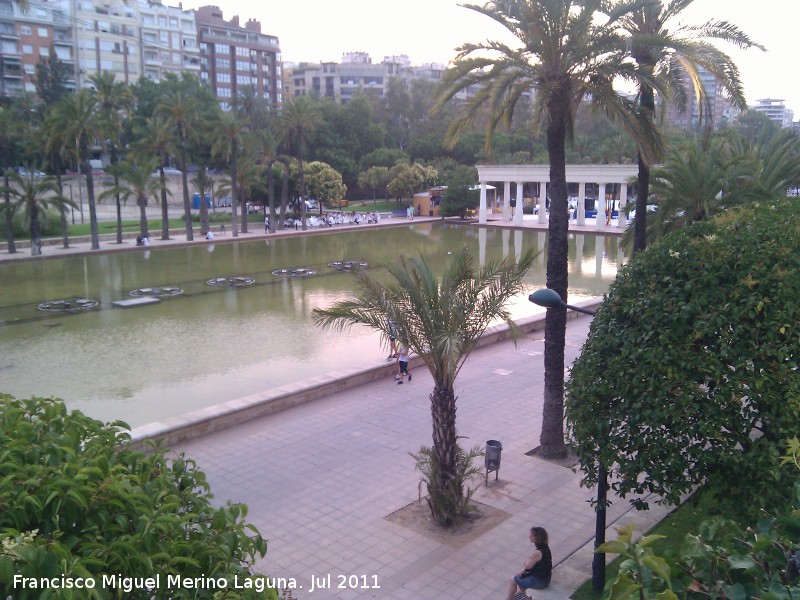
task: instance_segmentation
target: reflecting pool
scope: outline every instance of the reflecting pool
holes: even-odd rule
[[[22,398],[33,395],[62,397],[71,406],[101,420],[122,419],[137,426],[346,367],[370,367],[382,361],[387,354],[377,334],[360,327],[341,333],[320,330],[312,324],[311,311],[348,297],[353,289],[353,274],[330,267],[330,262],[365,261],[379,278],[384,271],[380,265],[405,255],[422,255],[434,269],[441,269],[451,253],[464,245],[482,261],[520,255],[525,247],[546,248],[545,232],[497,230],[460,225],[422,223],[395,227],[178,248],[144,250],[39,261],[0,264],[0,391]],[[625,260],[615,237],[574,234],[570,238],[570,301],[603,294]],[[541,310],[526,301],[528,292],[545,284],[545,253],[539,254],[526,280],[529,289],[511,308],[519,318]],[[131,290],[177,288],[184,292],[151,305],[122,309],[113,306],[113,302],[132,298]],[[66,298],[97,299],[99,307],[67,313],[39,311],[40,303]],[[231,276],[254,280],[251,285],[209,285],[207,281]],[[301,268],[317,271],[307,278],[274,274],[274,270]]]

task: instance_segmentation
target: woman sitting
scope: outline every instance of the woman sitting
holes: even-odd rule
[[[530,540],[536,548],[524,565],[522,571],[513,577],[509,587],[508,600],[513,600],[518,591],[524,595],[526,589],[543,589],[549,585],[552,572],[552,558],[548,543],[548,535],[545,529],[540,527],[532,527],[530,531]]]

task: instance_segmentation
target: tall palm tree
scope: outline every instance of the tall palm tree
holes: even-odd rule
[[[174,133],[180,157],[185,226],[187,241],[193,241],[192,217],[188,185],[187,164],[187,151],[188,138],[194,131],[199,107],[193,96],[178,88],[174,88],[169,90],[157,105],[156,114],[164,119],[166,124]]]
[[[149,198],[157,199],[160,189],[160,182],[151,174],[156,165],[156,159],[150,158],[149,160],[139,163],[123,161],[109,168],[115,178],[115,185],[104,192],[101,197],[108,196],[121,197],[125,203],[132,198],[136,201],[140,216],[140,237],[149,237],[146,209]]]
[[[49,176],[43,177],[37,176],[35,168],[27,168],[25,176],[14,172],[9,173],[10,186],[7,190],[18,209],[22,209],[29,223],[31,243],[31,255],[36,256],[42,255],[41,244],[41,237],[40,216],[41,212],[54,205],[62,214],[68,206],[75,206],[69,200],[60,195],[55,176]]]
[[[721,40],[741,48],[762,47],[754,42],[736,26],[724,20],[710,20],[698,26],[680,24],[681,15],[695,0],[653,0],[646,2],[627,0],[617,0],[616,5],[638,5],[621,16],[620,25],[629,37],[630,54],[644,76],[639,83],[639,103],[644,114],[653,121],[655,117],[655,94],[651,79],[658,78],[668,86],[667,99],[675,102],[678,107],[685,109],[687,104],[687,82],[695,98],[700,116],[713,98],[709,97],[701,82],[700,75],[702,71],[710,72],[734,104],[744,109],[746,105],[737,66],[727,54],[708,43],[709,40]],[[639,164],[634,243],[634,252],[645,249],[647,243],[646,224],[650,177],[650,162],[640,151],[638,159]]]
[[[103,145],[108,149],[110,156],[110,165],[116,165],[119,160],[119,151],[122,145],[121,140],[125,119],[130,117],[134,102],[134,95],[126,84],[116,81],[114,73],[107,71],[90,75],[89,80],[94,87],[94,93],[97,100],[98,117],[101,123]],[[115,197],[117,224],[117,243],[122,243],[122,222],[120,197],[117,193]],[[114,186],[119,187],[118,175],[114,174]]]
[[[167,188],[164,170],[169,155],[175,149],[173,136],[163,120],[155,117],[147,120],[143,130],[138,131],[137,142],[132,145],[131,153],[136,161],[143,162],[152,157],[156,159],[156,167],[159,173],[160,198],[161,206],[161,240],[169,240],[169,220],[168,197],[169,192]]]
[[[90,217],[91,249],[99,249],[99,238],[92,170],[89,163],[90,155],[89,145],[102,133],[97,117],[98,104],[96,98],[91,90],[81,90],[68,96],[54,106],[45,123],[47,143],[63,155],[71,157],[77,164],[79,169],[85,176]]]
[[[431,454],[438,468],[428,481],[429,503],[434,517],[440,524],[448,525],[460,516],[458,512],[464,493],[457,475],[458,446],[457,441],[455,380],[466,359],[490,323],[498,318],[515,329],[512,319],[505,307],[509,299],[522,290],[522,278],[536,257],[529,249],[516,264],[512,261],[492,262],[480,267],[476,266],[473,256],[466,250],[460,250],[452,258],[439,279],[435,276],[424,259],[401,257],[400,263],[386,265],[392,281],[385,283],[377,281],[363,271],[357,271],[356,278],[359,291],[355,299],[338,302],[329,309],[313,309],[314,322],[323,327],[341,330],[355,324],[361,324],[381,333],[384,338],[396,335],[409,350],[419,355],[433,378],[434,388],[430,395],[433,430],[433,448]]]
[[[638,115],[632,102],[618,95],[612,87],[617,78],[636,79],[633,66],[624,61],[624,42],[615,29],[616,12],[603,21],[598,11],[605,2],[601,0],[497,0],[481,6],[465,5],[469,9],[484,15],[506,28],[520,42],[516,48],[496,41],[462,44],[451,69],[446,73],[435,108],[441,108],[463,89],[475,86],[479,91],[465,103],[465,114],[453,121],[447,135],[448,142],[454,145],[462,131],[475,120],[486,104],[489,110],[486,132],[486,150],[491,151],[491,138],[501,120],[509,124],[520,98],[535,87],[534,124],[545,127],[550,169],[549,193],[551,202],[548,231],[547,285],[566,300],[568,288],[568,214],[565,146],[572,138],[575,113],[581,100],[588,98],[611,118],[620,121],[641,140],[644,148],[656,146],[658,142],[649,123]],[[546,459],[566,456],[563,425],[564,364],[566,309],[552,308],[547,311],[545,331],[545,388],[540,452]]]
[[[235,112],[222,113],[213,128],[215,140],[211,150],[213,155],[221,157],[229,165],[230,183],[230,191],[232,198],[232,230],[234,238],[238,236],[238,210],[241,203],[242,216],[241,227],[243,232],[247,232],[247,211],[238,186],[238,177],[239,173],[238,160],[242,149],[246,131],[245,125]]]
[[[299,96],[285,102],[278,116],[278,127],[286,145],[294,151],[294,155],[299,161],[299,180],[302,229],[306,230],[307,226],[306,221],[305,189],[304,167],[303,163],[305,146],[308,142],[313,131],[322,124],[322,115],[318,104],[311,98],[307,96]]]
[[[0,167],[3,173],[4,207],[5,236],[7,243],[7,249],[10,254],[17,253],[13,228],[13,218],[14,208],[11,202],[9,183],[9,176],[13,171],[13,167],[17,163],[20,152],[20,140],[21,134],[17,125],[17,121],[9,108],[0,106]]]

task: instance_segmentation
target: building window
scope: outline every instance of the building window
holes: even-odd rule
[[[229,59],[217,58],[216,61],[216,67],[222,69],[230,69],[230,61]]]
[[[28,26],[20,26],[20,35],[31,35],[31,28]]]
[[[246,61],[236,61],[236,70],[241,71],[246,71],[244,72],[250,71],[251,67],[251,66],[250,62]]]
[[[225,44],[215,44],[215,49],[216,53],[221,54],[227,54],[231,51],[229,45]]]
[[[49,37],[49,33],[47,28],[43,27],[39,27],[38,30],[38,37],[43,38],[47,38]]]
[[[23,44],[22,46],[22,50],[23,54],[33,55],[33,46],[28,44]]]
[[[178,27],[178,19],[176,18],[170,18],[169,21],[169,27],[177,29]]]
[[[220,83],[230,83],[231,79],[231,75],[228,73],[217,73],[216,80]]]

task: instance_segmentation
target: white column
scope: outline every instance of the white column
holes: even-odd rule
[[[503,198],[502,215],[502,221],[506,222],[510,220],[510,189],[511,181],[505,181],[504,184]]]
[[[479,224],[486,224],[487,220],[486,203],[487,203],[486,192],[486,183],[481,181],[480,186],[479,216]]]
[[[518,181],[516,184],[516,203],[514,215],[514,223],[521,225],[523,220],[523,183]]]
[[[604,230],[606,222],[606,183],[599,183],[599,188],[597,202],[597,207],[596,228],[599,230]]]
[[[602,275],[602,266],[604,257],[605,249],[605,235],[595,235],[595,249],[596,271],[596,276],[599,277]]]
[[[515,258],[517,263],[520,261],[523,251],[522,247],[523,243],[523,231],[519,229],[515,229],[514,234]]]
[[[540,182],[540,192],[538,208],[538,223],[546,223],[547,221],[546,217],[547,211],[546,212],[547,189],[547,182]]]
[[[504,259],[508,257],[509,252],[510,230],[506,228],[503,228],[501,233],[502,235],[502,254]]]
[[[479,264],[482,268],[486,262],[486,253],[487,227],[478,227],[479,249]]]
[[[577,225],[585,225],[585,206],[586,186],[585,182],[580,182],[579,185],[578,206],[577,221]]]
[[[537,232],[537,247],[540,251],[537,257],[537,263],[543,270],[546,266],[545,261],[545,254],[547,239],[547,233],[541,230]]]
[[[619,206],[618,213],[617,228],[625,228],[627,225],[627,219],[625,215],[627,202],[627,183],[621,183]]]
[[[575,272],[579,274],[582,272],[583,257],[584,247],[584,234],[576,233],[575,236],[576,243],[575,268]]]

